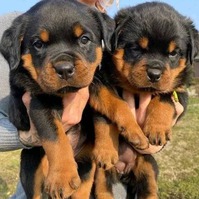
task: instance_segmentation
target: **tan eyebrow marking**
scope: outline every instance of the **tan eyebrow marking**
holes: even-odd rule
[[[148,48],[149,40],[147,37],[144,37],[140,38],[138,42],[141,48],[146,49]]]
[[[73,30],[74,34],[76,37],[80,37],[83,33],[84,31],[81,25],[79,24],[78,24],[74,26]]]
[[[41,30],[40,33],[40,37],[43,42],[48,42],[49,40],[49,32],[45,30]]]
[[[172,41],[169,43],[168,50],[169,53],[173,52],[176,48],[176,43],[173,41]]]

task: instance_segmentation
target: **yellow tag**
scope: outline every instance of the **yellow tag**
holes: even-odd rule
[[[178,95],[176,91],[173,91],[173,95],[174,99],[175,102],[179,102],[179,100]]]

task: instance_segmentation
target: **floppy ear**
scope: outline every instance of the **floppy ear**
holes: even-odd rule
[[[192,22],[193,21],[188,21],[188,33],[189,37],[188,50],[188,54],[187,52],[188,59],[190,62],[190,64],[192,64],[194,60],[194,59],[198,53],[199,51],[199,33],[195,28]]]
[[[129,17],[124,16],[126,17],[122,18],[118,21],[116,19],[116,26],[112,39],[112,43],[111,41],[112,45],[112,50],[114,51],[118,46],[118,41],[121,31],[122,33],[122,28],[125,23],[126,23],[129,18]]]
[[[4,57],[7,61],[9,65],[11,70],[16,69],[18,66],[20,61],[21,53],[21,41],[22,41],[25,30],[26,22],[27,17],[25,15],[21,15],[15,19],[12,24],[11,27],[6,30],[5,31],[3,34],[0,45],[0,51]]]
[[[100,22],[101,30],[101,35],[102,33],[104,43],[106,50],[111,51],[112,48],[111,43],[111,39],[115,29],[115,21],[106,14],[104,13],[98,12],[94,11],[96,12],[93,12],[94,16],[98,22],[99,24]]]

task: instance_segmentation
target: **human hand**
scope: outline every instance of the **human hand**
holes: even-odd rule
[[[96,7],[100,12],[104,12],[102,13],[106,12],[105,9],[105,7],[110,5],[114,2],[112,1],[111,0],[109,4],[108,0],[106,3],[106,0],[77,0],[80,2],[89,5],[87,6]]]
[[[30,130],[28,131],[19,131],[19,139],[22,143],[23,144],[26,146],[41,146],[41,142],[38,135],[37,131],[33,123],[32,122],[31,118],[30,121]],[[31,99],[31,95],[30,92],[26,92],[22,97],[22,100],[27,110],[28,116],[29,114],[29,107]]]
[[[183,108],[182,103],[181,105],[178,99],[175,99],[175,98],[172,94],[171,98],[174,104],[176,112],[176,116],[173,121],[172,126],[174,126],[176,124],[177,120],[179,117],[184,111],[184,106]]]
[[[137,151],[141,154],[154,154],[160,151],[165,146],[158,146],[149,144],[149,148],[143,150],[133,149],[128,143],[124,142],[119,146],[119,160],[115,166],[117,171],[120,173],[124,173],[128,172],[131,167],[135,164],[135,160],[137,156]],[[134,95],[126,91],[123,91],[123,96],[124,100],[128,103],[131,110],[135,118],[140,126],[143,127],[146,115],[146,110],[151,100],[151,94],[147,93],[141,94],[139,97],[139,107],[140,108],[136,109],[135,104],[135,100]],[[171,98],[174,104],[176,111],[176,116],[173,121],[173,126],[175,125],[178,118],[182,113],[184,111],[184,107],[182,106],[178,100],[174,99],[173,95]]]
[[[63,126],[65,131],[68,131],[71,127],[80,122],[82,115],[82,113],[85,107],[89,97],[89,94],[88,87],[81,89],[74,93],[69,93],[64,97],[63,102],[64,109],[63,111],[62,120]],[[30,118],[30,130],[28,131],[19,131],[19,138],[22,143],[27,146],[41,146],[41,142],[34,125]],[[29,107],[31,99],[31,96],[29,92],[27,92],[23,95],[22,100],[27,109],[28,115],[29,113]],[[73,134],[69,134],[68,136],[70,141],[72,145],[77,143],[77,137],[79,140],[79,135]],[[75,141],[74,143],[73,138],[74,136]]]
[[[71,127],[80,122],[82,117],[82,113],[84,109],[89,98],[89,92],[88,87],[84,87],[86,88],[83,88],[74,93],[67,93],[63,99],[63,104],[64,108],[62,116],[62,121],[65,131],[68,131]]]
[[[133,167],[134,166],[137,155],[137,151],[138,152],[142,154],[152,154],[157,152],[163,148],[160,146],[154,146],[150,144],[149,143],[149,148],[148,148],[144,150],[136,150],[131,146],[127,143],[123,141],[119,146],[119,161],[116,163],[115,167],[118,173],[122,174],[124,173],[128,173]],[[144,121],[145,121],[146,111],[147,107],[151,100],[151,94],[147,93],[145,93],[140,96],[139,97],[139,105],[138,109],[136,109],[135,104],[135,99],[134,95],[126,91],[123,91],[123,98],[128,104],[135,118],[140,126],[143,127]]]
[[[146,93],[140,94],[139,99],[139,106],[137,110],[135,107],[135,102],[134,95],[126,91],[123,91],[123,96],[124,100],[128,103],[131,110],[138,123],[141,127],[143,127],[146,115],[147,106],[148,106],[151,100],[151,96],[152,97],[150,93]],[[184,107],[181,105],[179,101],[175,100],[173,96],[171,98],[174,104],[176,111],[176,116],[173,120],[173,126],[174,126],[178,118],[182,113],[184,111]],[[139,150],[135,149],[140,153],[145,154],[153,154],[158,152],[164,147],[162,146],[157,146],[149,144],[149,148],[148,148],[144,150]]]
[[[131,146],[123,140],[121,141],[120,139],[119,150],[119,160],[115,165],[115,167],[118,173],[120,174],[129,173],[135,165],[135,161],[137,157],[137,153],[136,150],[133,149],[132,146]]]
[[[98,0],[78,0],[78,1],[86,4],[90,6],[95,6],[95,5]]]

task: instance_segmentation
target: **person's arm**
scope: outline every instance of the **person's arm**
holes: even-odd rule
[[[8,112],[9,96],[6,97],[0,100],[0,151],[6,151],[15,150],[23,148],[28,148],[22,144],[19,139],[18,132],[15,126],[9,121]]]
[[[18,135],[17,129],[15,127],[9,120],[6,116],[0,113],[0,151],[8,151],[20,149],[25,147],[20,141]]]

